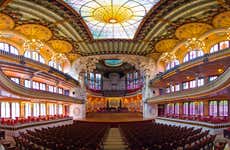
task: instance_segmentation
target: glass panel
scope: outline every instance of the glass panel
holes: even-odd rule
[[[31,116],[31,104],[29,103],[25,103],[25,117],[28,118],[26,117]]]
[[[34,117],[38,117],[39,115],[39,103],[33,103],[33,115]]]
[[[45,116],[46,114],[46,105],[44,104],[40,104],[40,114],[41,116]]]
[[[210,101],[209,106],[209,115],[212,116],[217,116],[217,101]]]
[[[224,42],[220,42],[220,50],[224,49],[229,48],[229,41],[222,41]]]
[[[13,77],[9,78],[14,82],[18,84],[20,84],[19,78]]]
[[[188,102],[185,102],[183,105],[183,113],[184,115],[188,115],[189,113],[188,114],[189,111],[188,107],[189,109],[188,105],[189,107]]]
[[[20,110],[19,103],[14,103],[14,102],[10,105],[12,105],[11,108],[11,114],[12,114],[11,118],[14,119],[16,118],[14,117],[19,117],[20,115]]]
[[[63,114],[63,107],[60,103],[58,106],[58,113],[59,115]]]
[[[179,103],[176,103],[175,106],[175,114],[179,115]]]
[[[194,81],[190,81],[190,88],[195,88],[196,86],[196,80],[192,80]]]
[[[219,116],[228,116],[228,101],[227,100],[223,100],[219,102]]]
[[[111,38],[128,39],[133,38],[136,31],[140,23],[144,17],[148,12],[159,0],[107,0],[109,1],[101,0],[95,0],[89,1],[83,0],[79,1],[73,0],[63,0],[68,4],[80,14],[88,26],[92,34],[95,39]]]
[[[25,87],[30,88],[31,88],[31,81],[29,80],[25,80],[24,85]]]
[[[200,79],[198,79],[198,84],[197,82],[198,87],[205,85],[204,84],[204,79],[202,78]]]
[[[1,102],[1,118],[9,118],[10,116],[10,103],[8,102]]]

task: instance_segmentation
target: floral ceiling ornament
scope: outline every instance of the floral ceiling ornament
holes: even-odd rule
[[[145,74],[143,75],[150,77],[148,78],[153,78],[155,75],[155,62],[152,58],[143,56],[132,55],[128,55],[115,54],[111,55],[98,55],[81,57],[78,59],[73,63],[73,67],[76,68],[76,73],[79,75],[84,72],[88,72],[86,73],[93,72],[96,68],[96,64],[99,63],[99,60],[112,59],[118,59],[122,61],[130,64],[134,66],[135,66],[136,69],[139,70]]]
[[[52,61],[57,62],[61,64],[63,63],[67,60],[68,60],[65,54],[63,53],[54,53],[52,57],[51,58]]]
[[[201,40],[194,37],[195,38],[191,38],[187,39],[186,44],[185,42],[185,47],[189,49],[189,50],[200,49],[204,49],[205,47],[205,43]]]
[[[161,58],[161,60],[166,62],[166,63],[172,60],[176,59],[176,57],[174,53],[172,53],[164,52],[166,53],[162,53],[160,60]]]
[[[28,39],[30,40],[25,40],[24,44],[23,42],[23,47],[25,51],[34,51],[39,52],[42,47],[43,49],[44,45],[44,44],[41,40],[37,39]]]

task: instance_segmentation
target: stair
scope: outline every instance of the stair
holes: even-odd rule
[[[122,136],[121,135],[120,130],[117,128],[110,128],[110,129],[107,136],[104,141],[103,146],[104,144],[104,150],[126,150],[128,147],[125,143]]]

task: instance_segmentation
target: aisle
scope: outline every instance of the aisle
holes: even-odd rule
[[[122,137],[119,129],[117,128],[110,128],[110,129],[107,136],[104,141],[104,150],[126,150],[128,146],[125,144]]]

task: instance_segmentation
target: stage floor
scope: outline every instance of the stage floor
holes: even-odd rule
[[[84,121],[102,122],[125,122],[142,121],[147,119],[143,119],[142,114],[143,113],[137,113],[133,112],[123,113],[113,112],[115,113],[87,113],[86,118]]]

